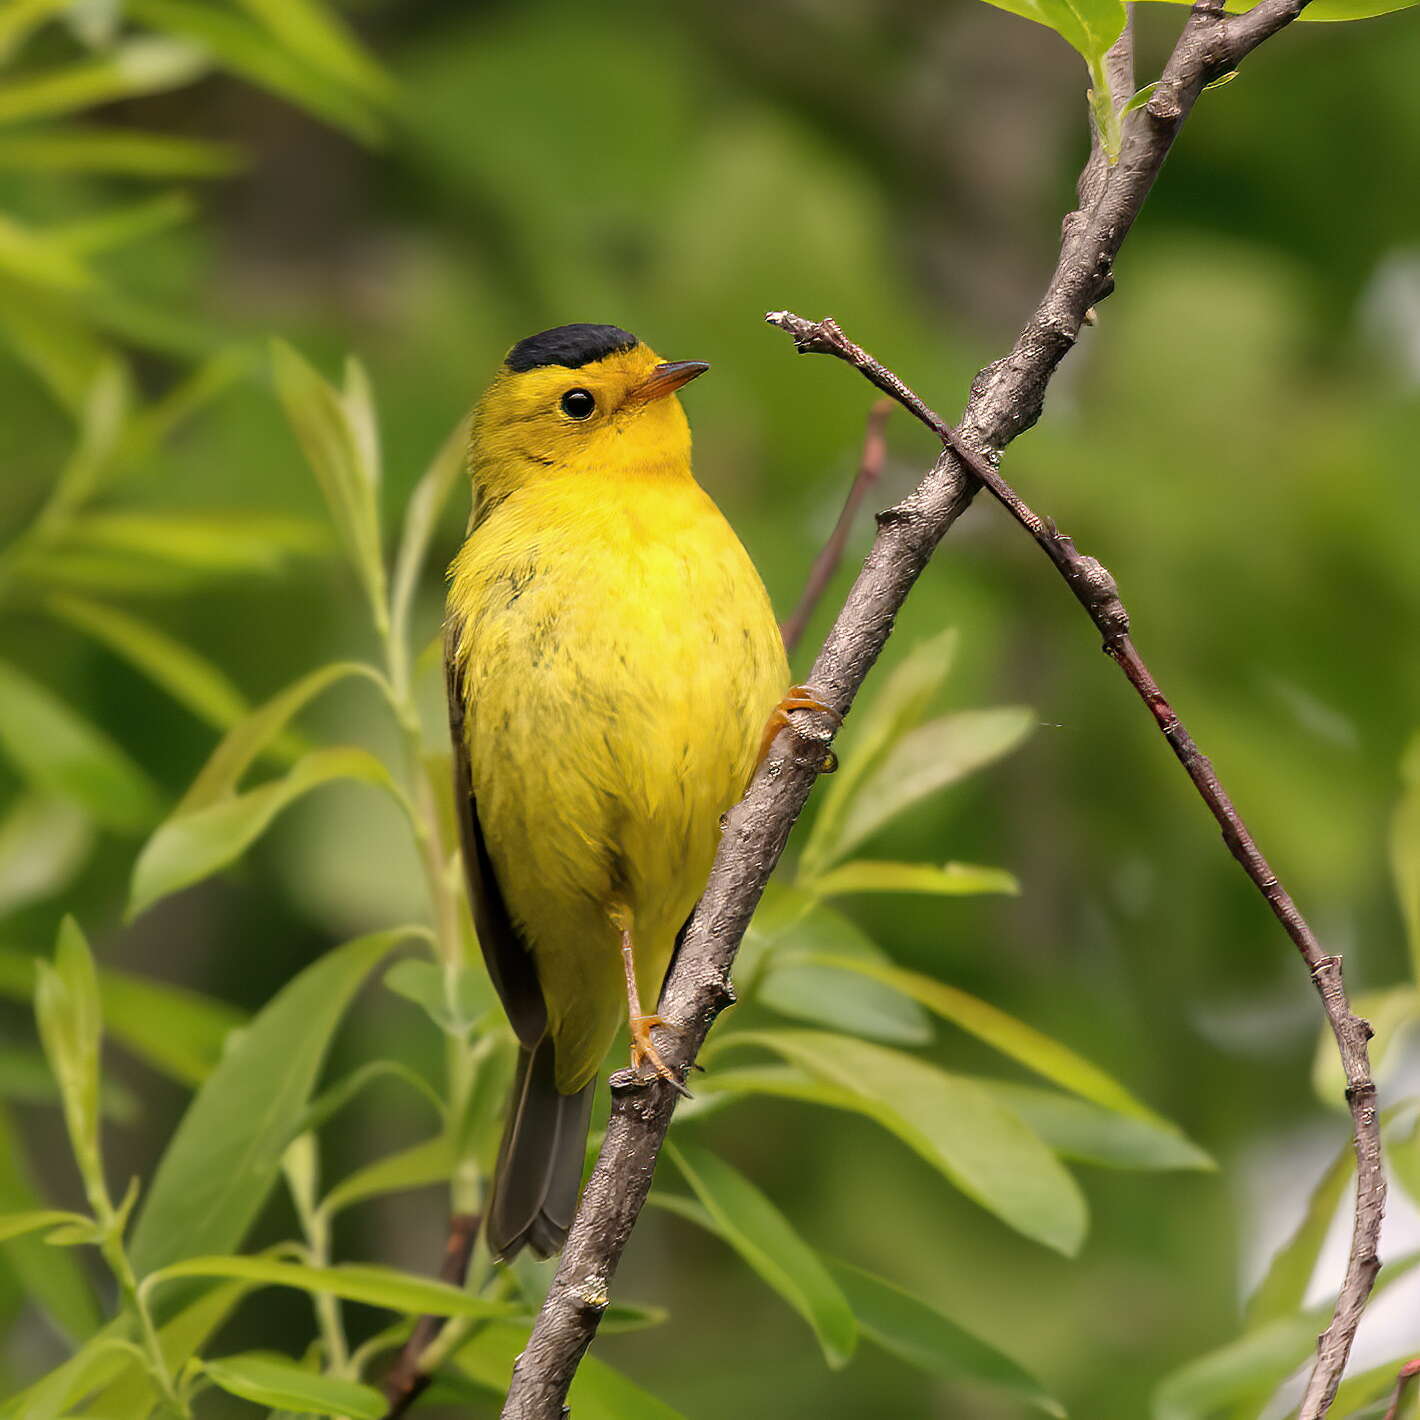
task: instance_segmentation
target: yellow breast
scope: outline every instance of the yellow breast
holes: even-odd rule
[[[535,959],[558,1052],[558,1088],[575,1090],[595,1073],[624,1015],[624,988],[611,912],[622,906],[631,912],[643,999],[654,1002],[679,929],[704,884],[717,843],[719,819],[741,794],[752,771],[763,726],[788,683],[782,642],[762,583],[733,531],[686,470],[685,477],[546,478],[506,496],[480,521],[454,564],[449,611],[462,628],[457,645],[466,690],[468,747],[478,816],[510,915]]]

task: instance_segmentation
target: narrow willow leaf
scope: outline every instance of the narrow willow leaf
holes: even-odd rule
[[[396,963],[384,974],[383,983],[386,988],[419,1006],[441,1030],[457,1039],[466,1039],[478,1021],[494,1003],[486,975],[483,971],[464,967],[457,969],[451,982],[445,967],[428,961],[407,959]]]
[[[175,815],[189,814],[231,797],[256,758],[281,736],[292,719],[314,698],[339,681],[353,677],[364,678],[383,688],[384,680],[377,668],[363,662],[337,662],[318,668],[299,679],[237,723],[212,754],[177,807]]]
[[[71,1414],[71,1407],[99,1387],[122,1379],[143,1368],[143,1363],[129,1336],[126,1320],[119,1318],[86,1341],[76,1353],[22,1392],[0,1405],[0,1414],[7,1420],[58,1420]],[[129,1414],[144,1414],[140,1410]]]
[[[960,712],[927,722],[903,736],[864,779],[845,812],[836,837],[825,853],[825,864],[839,860],[899,814],[933,794],[1006,755],[1027,737],[1036,724],[1034,713],[1024,707],[1001,707],[992,709]]]
[[[846,960],[872,965],[888,965],[886,955],[850,920],[830,907],[818,905],[778,935],[754,986],[754,999],[782,1014],[854,1034],[898,1044],[921,1045],[932,1039],[932,1025],[923,1010],[912,998],[889,985],[842,966]]]
[[[1344,1194],[1355,1173],[1354,1151],[1349,1140],[1339,1151],[1310,1194],[1304,1214],[1291,1236],[1272,1258],[1266,1273],[1248,1301],[1245,1316],[1246,1329],[1250,1332],[1295,1315],[1301,1310],[1321,1251]]]
[[[752,1182],[708,1150],[684,1144],[668,1146],[670,1155],[715,1225],[715,1230],[763,1280],[811,1325],[830,1368],[841,1369],[851,1358],[857,1342],[857,1323],[843,1294],[820,1259],[780,1211]]]
[[[211,67],[208,53],[194,44],[164,36],[142,36],[121,43],[103,57],[10,79],[0,93],[0,123],[51,117],[125,98],[177,88],[197,79]]]
[[[177,1374],[224,1322],[250,1289],[250,1283],[230,1282],[209,1289],[159,1330],[158,1340],[170,1374]],[[118,1420],[149,1415],[159,1403],[160,1395],[149,1371],[141,1366],[129,1367],[106,1385],[87,1405],[85,1413],[103,1420]]]
[[[0,662],[0,747],[26,779],[37,787],[80,803],[98,822],[117,831],[133,832],[150,822],[157,813],[157,796],[147,776],[102,732],[55,695],[12,666]]]
[[[209,876],[234,862],[262,835],[285,808],[311,790],[336,780],[356,780],[384,790],[403,806],[403,794],[381,761],[362,747],[336,746],[312,751],[302,757],[285,776],[196,811],[179,812],[162,824],[142,849],[135,865],[128,915],[134,917],[158,901]]]
[[[28,904],[50,896],[68,885],[85,863],[93,846],[93,833],[88,818],[75,803],[51,793],[27,790],[15,794],[0,824],[0,918]]]
[[[682,1420],[686,1418],[593,1355],[585,1355],[579,1365],[568,1398],[569,1407],[578,1420]],[[505,1393],[513,1364],[526,1345],[529,1328],[498,1323],[484,1327],[455,1353],[452,1361],[462,1372],[498,1396]]]
[[[100,1322],[99,1308],[86,1275],[77,1259],[67,1250],[50,1248],[40,1239],[32,1236],[14,1239],[0,1250],[0,1262],[11,1270],[33,1302],[53,1321],[59,1332],[77,1344],[95,1332]],[[39,1209],[39,1195],[32,1181],[22,1139],[4,1109],[0,1107],[0,1208],[11,1214]]]
[[[381,1420],[390,1407],[382,1394],[371,1386],[314,1373],[288,1361],[278,1360],[263,1354],[245,1354],[203,1361],[202,1372],[223,1391],[259,1405],[279,1407],[297,1414],[339,1415],[353,1420]]]
[[[367,104],[344,85],[338,84],[271,41],[270,36],[240,14],[223,7],[187,4],[177,0],[125,0],[125,10],[132,18],[201,46],[229,71],[300,106],[365,143],[377,143],[384,128]]]
[[[102,1029],[102,1016],[95,967],[86,940],[74,919],[66,916],[59,930],[53,966],[42,960],[36,962],[35,1010],[41,1041],[60,1088],[70,1140],[86,1183],[97,1170],[99,1154],[99,1059]]]
[[[940,865],[862,860],[854,860],[810,880],[812,893],[822,897],[867,893],[909,893],[948,896],[991,894],[1019,895],[1020,884],[1014,875],[1002,869],[955,862]]]
[[[99,993],[107,1031],[119,1042],[164,1073],[185,1084],[199,1084],[219,1060],[228,1034],[245,1019],[240,1012],[210,997],[144,977],[105,968],[99,971]],[[35,983],[35,958],[26,952],[0,947],[0,994],[26,1003],[32,999]]]
[[[140,1275],[194,1254],[226,1251],[238,1246],[279,1176],[281,1157],[300,1124],[335,1030],[351,998],[375,965],[410,933],[406,928],[359,938],[327,954],[290,981],[247,1026],[197,1093],[159,1164],[132,1236],[130,1254]]]
[[[410,1313],[487,1318],[510,1315],[517,1309],[513,1304],[481,1298],[449,1284],[375,1265],[345,1265],[317,1267],[258,1256],[213,1256],[191,1257],[156,1270],[144,1278],[143,1287],[149,1290],[183,1278],[220,1278],[240,1280],[261,1285],[281,1286]]]
[[[54,596],[46,602],[47,611],[95,638],[144,674],[200,718],[224,730],[248,711],[247,701],[226,675],[207,659],[154,626],[115,608],[74,596]]]
[[[1065,1418],[1067,1410],[1045,1390],[1038,1380],[1011,1358],[957,1324],[931,1304],[862,1269],[843,1263],[832,1263],[832,1274],[846,1295],[865,1337],[905,1362],[933,1376],[960,1383],[983,1386],[1017,1399],[1050,1416]]]
[[[74,419],[81,416],[88,392],[98,371],[117,359],[117,351],[86,322],[79,319],[61,299],[0,273],[0,331],[6,336],[14,354],[41,381],[61,407]],[[35,558],[25,570],[33,575]]]
[[[455,1162],[455,1151],[448,1136],[442,1135],[376,1161],[354,1172],[332,1189],[321,1204],[321,1213],[331,1217],[348,1207],[371,1198],[441,1183],[450,1178]]]
[[[1115,1112],[1074,1096],[1004,1081],[980,1079],[980,1083],[1005,1107],[1021,1117],[1058,1155],[1073,1160],[1111,1168],[1149,1170],[1215,1170],[1215,1161],[1173,1125],[1160,1120]]]
[[[394,85],[378,64],[332,10],[318,0],[238,0],[241,6],[272,33],[288,50],[338,82],[347,85],[372,102],[384,104],[394,96]]]
[[[201,574],[219,576],[279,572],[295,557],[317,554],[328,546],[327,536],[318,524],[302,519],[243,512],[212,515],[196,513],[115,511],[87,513],[73,525],[66,542],[72,547],[132,555]],[[151,449],[157,442],[150,427],[141,445]],[[164,433],[176,417],[170,412],[164,423]],[[225,388],[231,379],[218,379],[218,388]]]
[[[973,1080],[947,1073],[919,1058],[860,1040],[814,1032],[781,1030],[774,1032],[739,1032],[730,1041],[762,1046],[826,1082],[859,1096],[876,1121],[918,1152],[962,1192],[1022,1234],[1070,1256],[1078,1250],[1087,1229],[1087,1209],[1077,1184],[1041,1139],[1018,1116],[1001,1107],[987,1090]]]
[[[0,269],[26,282],[67,292],[81,291],[93,284],[94,277],[86,265],[60,242],[25,227],[0,213]]]
[[[76,259],[107,252],[150,237],[162,231],[190,220],[197,211],[195,200],[179,190],[158,194],[124,206],[93,212],[80,219],[44,229],[46,239]]]
[[[0,11],[0,64],[6,64],[34,31],[68,6],[72,0],[9,0],[9,4]]]
[[[96,126],[73,125],[60,129],[27,131],[0,135],[0,170],[110,174],[159,178],[213,178],[231,175],[248,165],[242,150],[234,145],[165,134]]]
[[[853,971],[893,987],[1014,1060],[1064,1088],[1108,1109],[1168,1128],[1172,1127],[1126,1091],[1117,1081],[1066,1046],[974,996],[932,978],[888,964],[870,962],[860,958],[838,958],[814,952],[813,957],[826,963],[836,961],[843,969]]]
[[[1152,1420],[1208,1420],[1221,1408],[1247,1394],[1269,1392],[1305,1361],[1315,1346],[1317,1333],[1327,1322],[1329,1306],[1271,1322],[1175,1370],[1155,1389],[1151,1412]]]
[[[358,363],[350,362],[345,392],[336,391],[295,349],[279,341],[273,347],[273,366],[277,389],[288,418],[334,519],[352,564],[364,588],[378,629],[386,626],[386,587],[377,497],[380,478],[374,413],[367,382]]]
[[[298,1127],[304,1132],[317,1130],[374,1083],[386,1079],[398,1080],[407,1086],[433,1109],[436,1118],[442,1125],[446,1112],[442,1097],[418,1072],[399,1061],[383,1059],[367,1062],[326,1090],[312,1102]]]
[[[987,0],[998,8],[1034,21],[1054,30],[1088,62],[1101,60],[1124,28],[1126,14],[1123,0]]]
[[[432,536],[451,492],[466,470],[468,422],[465,418],[452,431],[419,481],[409,499],[392,579],[391,617],[394,634],[403,645],[407,640],[410,613]]]
[[[1390,1404],[1395,1392],[1401,1367],[1415,1358],[1412,1348],[1362,1373],[1348,1376],[1338,1388],[1329,1413],[1341,1420],[1389,1420]],[[1419,1398],[1412,1389],[1409,1393],[1413,1398],[1408,1407],[1412,1417]]]
[[[1420,734],[1411,743],[1402,765],[1403,793],[1393,815],[1390,836],[1390,861],[1407,935],[1413,980],[1420,989]]]
[[[956,630],[948,630],[917,645],[883,680],[881,685],[851,723],[840,757],[840,768],[825,786],[801,859],[801,875],[810,876],[823,867],[838,836],[846,810],[859,785],[890,748],[920,720],[945,679],[955,656],[958,639]]]
[[[0,1214],[0,1243],[38,1231],[55,1227],[61,1224],[89,1225],[91,1220],[84,1215],[62,1210],[32,1210],[24,1212]]]

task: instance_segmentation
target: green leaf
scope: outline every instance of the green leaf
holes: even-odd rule
[[[0,918],[34,901],[43,900],[67,886],[82,867],[92,847],[93,837],[88,818],[75,803],[52,794],[27,789],[15,794],[0,824]]]
[[[355,90],[372,102],[385,103],[394,96],[394,84],[336,14],[318,0],[238,0],[239,4],[276,37],[286,49],[336,81]]]
[[[671,1156],[714,1223],[716,1231],[766,1283],[786,1301],[813,1329],[829,1367],[839,1370],[851,1359],[857,1340],[857,1326],[847,1301],[821,1261],[776,1206],[744,1176],[707,1150],[684,1144],[667,1146]]]
[[[860,1098],[863,1109],[922,1156],[960,1190],[1017,1231],[1069,1256],[1077,1251],[1087,1230],[1087,1209],[1077,1184],[1039,1137],[1018,1116],[1001,1107],[988,1090],[975,1081],[945,1072],[916,1057],[860,1040],[814,1032],[780,1030],[775,1032],[739,1032],[724,1044],[757,1044],[806,1069],[813,1076]]]
[[[68,292],[80,291],[91,285],[94,279],[87,267],[61,243],[51,237],[30,230],[0,213],[0,269],[24,281]]]
[[[66,917],[59,930],[53,966],[39,959],[36,963],[35,1009],[41,1041],[60,1088],[70,1140],[86,1183],[97,1170],[99,1154],[99,1064],[102,1018],[96,974],[91,954],[82,932],[72,917]]]
[[[104,57],[10,79],[0,92],[0,123],[60,115],[121,99],[173,89],[194,81],[209,69],[209,57],[203,49],[186,41],[160,36],[140,36],[114,47]]]
[[[125,832],[137,831],[157,815],[157,796],[145,774],[103,733],[56,696],[12,666],[0,662],[0,746],[27,780],[38,788],[75,801],[106,827]]]
[[[757,975],[753,998],[784,1015],[890,1043],[921,1045],[932,1039],[931,1024],[920,1006],[907,995],[843,966],[846,960],[870,965],[887,964],[885,955],[848,917],[820,904],[775,937],[768,960]]]
[[[0,1249],[0,1264],[10,1268],[25,1292],[67,1338],[78,1343],[99,1327],[100,1313],[87,1277],[77,1260],[66,1250],[51,1248],[36,1236],[15,1239]],[[13,1213],[36,1209],[40,1199],[31,1179],[21,1136],[12,1126],[7,1112],[0,1108],[0,1209]]]
[[[200,718],[224,730],[248,711],[247,702],[228,677],[207,659],[150,624],[114,608],[74,596],[52,596],[46,603],[47,611],[92,636],[144,674]]]
[[[109,1033],[134,1053],[183,1084],[200,1083],[220,1059],[227,1036],[244,1018],[241,1013],[221,1002],[195,992],[104,967],[99,973],[99,987],[103,1016]],[[0,993],[26,1003],[33,997],[35,984],[35,958],[25,952],[0,947]]]
[[[948,630],[917,645],[885,678],[866,706],[856,716],[847,732],[846,748],[840,748],[840,768],[826,783],[801,859],[800,875],[809,875],[823,867],[840,832],[841,822],[859,785],[892,745],[920,720],[945,679],[955,656],[958,639],[956,630]]]
[[[1303,1362],[1316,1344],[1317,1331],[1325,1325],[1331,1308],[1323,1307],[1269,1323],[1175,1370],[1155,1389],[1151,1412],[1152,1420],[1207,1420],[1223,1407],[1245,1395],[1270,1391]]]
[[[1292,1316],[1301,1310],[1321,1251],[1345,1192],[1355,1174],[1355,1155],[1349,1140],[1339,1151],[1310,1194],[1304,1214],[1289,1239],[1274,1255],[1264,1277],[1248,1300],[1245,1316],[1246,1330],[1253,1331]]]
[[[439,1122],[443,1124],[446,1111],[442,1097],[418,1072],[399,1061],[383,1059],[366,1062],[313,1100],[299,1127],[302,1132],[317,1130],[372,1084],[382,1079],[396,1079],[407,1085],[432,1108]]]
[[[320,1212],[331,1217],[348,1207],[371,1198],[441,1183],[450,1178],[455,1162],[455,1152],[449,1136],[441,1135],[378,1160],[354,1172],[333,1188],[321,1203]]]
[[[278,341],[273,348],[273,365],[277,390],[290,422],[321,489],[351,561],[366,592],[377,629],[387,627],[386,587],[378,508],[380,474],[374,412],[367,381],[359,364],[349,361],[345,391],[340,393],[290,346]]]
[[[1214,1160],[1173,1125],[1158,1119],[1118,1113],[1082,1099],[1026,1085],[983,1079],[979,1081],[1004,1106],[1024,1120],[1055,1152],[1065,1158],[1111,1168],[1149,1170],[1214,1170]]]
[[[125,9],[133,19],[179,36],[209,52],[229,71],[307,110],[365,143],[375,143],[382,135],[382,125],[365,102],[282,47],[272,44],[270,36],[239,14],[224,8],[183,3],[179,0],[126,0]]]
[[[421,1007],[440,1029],[456,1039],[466,1039],[478,1021],[494,1003],[485,972],[464,967],[457,969],[451,983],[446,967],[428,961],[406,959],[394,964],[384,975],[383,983],[386,988]]]
[[[409,929],[397,929],[356,939],[331,952],[294,977],[248,1025],[198,1092],[161,1160],[132,1235],[130,1254],[140,1275],[196,1253],[222,1252],[238,1246],[278,1177],[283,1152],[298,1129],[335,1030],[352,996],[378,961],[409,935]]]
[[[1004,1054],[1065,1089],[1107,1109],[1169,1128],[1169,1124],[1140,1102],[1111,1077],[1066,1046],[974,996],[932,978],[885,963],[813,953],[812,959],[834,964],[892,987]]]
[[[174,1316],[158,1333],[159,1344],[170,1374],[177,1374],[227,1318],[251,1288],[247,1283],[234,1282],[208,1289],[200,1298]],[[87,1405],[87,1414],[97,1417],[135,1417],[148,1415],[159,1400],[157,1388],[148,1370],[140,1366],[127,1368],[111,1380]]]
[[[30,1210],[24,1212],[0,1214],[0,1243],[31,1233],[63,1224],[89,1225],[91,1221],[86,1215],[62,1210]]]
[[[1413,980],[1420,988],[1420,734],[1410,744],[1402,766],[1403,792],[1392,819],[1390,837],[1390,861],[1407,935]]]
[[[201,1370],[224,1391],[257,1404],[276,1407],[300,1414],[340,1415],[355,1420],[381,1420],[388,1410],[388,1403],[380,1392],[364,1384],[314,1373],[291,1362],[259,1354],[247,1354],[203,1361]]]
[[[1123,0],[987,0],[998,8],[1034,21],[1054,30],[1088,61],[1101,59],[1123,30],[1126,16]]]
[[[78,220],[46,228],[44,238],[77,259],[102,253],[146,239],[162,231],[190,220],[197,211],[195,200],[181,190],[158,194],[127,205],[92,212]]]
[[[248,165],[242,150],[234,145],[152,132],[92,126],[73,125],[62,129],[25,131],[0,135],[0,169],[46,173],[65,172],[167,178],[213,178],[231,175]]]
[[[895,817],[922,800],[1000,758],[1020,744],[1036,725],[1034,713],[1024,707],[1002,707],[985,710],[960,712],[927,722],[901,737],[864,778],[844,812],[835,837],[824,846],[819,868],[841,859]]]
[[[1420,1116],[1417,1116],[1409,1131],[1402,1137],[1387,1140],[1387,1163],[1405,1192],[1413,1202],[1420,1203]],[[1354,1157],[1352,1147],[1348,1141],[1341,1157],[1349,1161],[1351,1167],[1344,1171],[1348,1178],[1354,1166]],[[1336,1167],[1342,1166],[1339,1158]]]
[[[219,515],[166,511],[122,512],[88,513],[72,526],[66,541],[69,547],[127,555],[153,561],[205,577],[277,573],[294,558],[322,552],[329,543],[320,525],[304,519],[235,511]],[[139,429],[141,446],[150,450],[158,443],[150,426]],[[174,423],[170,410],[164,428]],[[215,372],[221,387],[224,372]]]
[[[375,1265],[345,1265],[317,1267],[258,1256],[213,1256],[195,1256],[165,1266],[146,1275],[142,1285],[146,1291],[183,1278],[228,1278],[264,1285],[288,1287],[315,1294],[325,1294],[405,1313],[486,1318],[509,1315],[517,1309],[513,1304],[481,1298],[442,1282]]]
[[[354,746],[336,746],[312,751],[302,757],[286,775],[246,792],[193,811],[180,810],[160,826],[144,846],[135,865],[128,915],[130,919],[160,900],[207,877],[235,861],[265,832],[279,813],[310,790],[336,780],[349,779],[386,790],[403,807],[403,794],[381,761],[365,749]]]
[[[434,530],[452,489],[467,469],[468,420],[459,422],[419,481],[409,499],[392,579],[391,620],[394,635],[402,649],[407,644],[409,619],[414,597]]]
[[[997,868],[954,862],[940,865],[862,860],[854,860],[811,880],[812,893],[822,897],[867,893],[909,893],[948,896],[991,894],[1020,895],[1019,882],[1013,874]]]
[[[1011,1358],[958,1325],[931,1304],[862,1269],[843,1263],[832,1263],[832,1273],[846,1295],[865,1337],[900,1359],[933,1376],[955,1382],[984,1386],[1009,1396],[1051,1416],[1064,1418],[1066,1409],[1042,1387],[1039,1381]]]
[[[34,31],[72,3],[72,0],[9,0],[8,6],[0,10],[0,64],[7,64]]]
[[[685,1420],[685,1417],[591,1354],[582,1357],[567,1400],[576,1420]],[[505,1392],[514,1362],[527,1343],[528,1327],[496,1323],[483,1328],[453,1355],[453,1362],[462,1372],[500,1396]]]

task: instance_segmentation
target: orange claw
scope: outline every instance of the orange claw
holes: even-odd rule
[[[792,727],[791,712],[802,709],[813,710],[827,714],[833,718],[836,729],[842,722],[842,716],[832,707],[824,703],[809,685],[793,685],[771,713],[765,727],[755,767],[763,762],[775,737],[781,729],[787,726]],[[825,771],[829,773],[828,766],[836,767],[836,760],[829,750],[825,760]]]

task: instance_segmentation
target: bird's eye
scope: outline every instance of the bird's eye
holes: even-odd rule
[[[596,401],[591,392],[582,388],[576,388],[565,392],[560,401],[561,410],[570,417],[579,421],[589,418],[596,409]]]

